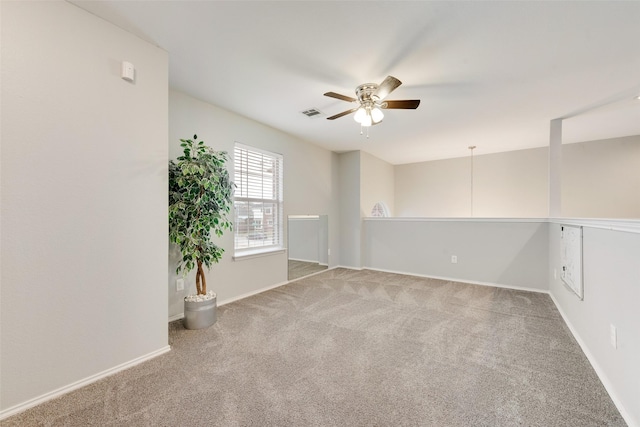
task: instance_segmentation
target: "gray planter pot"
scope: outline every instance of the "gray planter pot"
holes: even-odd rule
[[[216,322],[217,302],[217,298],[215,295],[214,298],[209,300],[196,302],[188,301],[184,300],[184,318],[183,323],[186,329],[194,330],[208,328]]]

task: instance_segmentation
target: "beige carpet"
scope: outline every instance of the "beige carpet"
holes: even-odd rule
[[[171,352],[4,421],[4,426],[276,426],[625,426],[614,405],[547,295],[368,271],[335,269],[220,308],[217,324],[205,331],[186,331],[178,321],[170,324]]]

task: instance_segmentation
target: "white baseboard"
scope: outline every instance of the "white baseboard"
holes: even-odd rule
[[[276,288],[280,287],[289,283],[287,280],[286,282],[282,282],[274,285],[270,285],[266,287],[253,291],[230,298],[218,302],[218,306],[223,306],[230,303],[262,293]]]
[[[282,282],[277,284],[268,286],[260,289],[243,294],[217,302],[218,307],[246,298],[250,297],[287,284],[288,282]],[[169,323],[175,321],[180,320],[184,318],[184,312],[174,315],[169,317],[168,321]]]
[[[626,410],[615,392],[614,388],[604,371],[597,362],[595,358],[581,337],[576,330],[552,293],[548,292],[557,309],[575,339],[578,343],[606,390],[614,404],[629,427],[640,427],[639,425],[634,423],[630,415]]]
[[[290,280],[288,283],[291,283],[299,280],[304,279],[317,275],[327,272],[327,271],[335,269],[337,267],[328,268],[328,266],[327,265],[327,269],[318,271],[295,279]]]
[[[184,317],[184,313],[180,313],[169,317],[168,322],[170,323],[174,321],[183,319]]]
[[[223,300],[217,303],[217,306],[221,306],[256,295],[291,283],[301,279],[310,277],[319,274],[332,270],[336,268],[343,268],[354,269],[349,267],[332,267],[325,270],[319,271],[300,278],[272,285],[253,291]],[[168,322],[179,320],[184,318],[184,313],[180,313],[169,317]]]
[[[362,267],[358,267],[348,266],[339,265],[333,268],[340,268],[352,270],[358,271],[362,271],[363,269]],[[403,274],[405,273],[400,273]]]
[[[0,420],[10,417],[33,407],[90,384],[121,371],[129,368],[154,358],[170,351],[170,345],[114,367],[101,372],[52,391],[1,411],[0,412]]]
[[[463,283],[475,285],[488,286],[509,289],[548,294],[549,294],[549,291],[540,289],[508,285],[486,282],[473,281],[462,279],[447,277],[410,273],[398,271],[365,267],[365,269],[375,271],[419,277],[421,277],[433,279],[446,281]]]
[[[315,263],[319,263],[319,262],[316,258],[316,260],[303,259],[295,258],[288,258],[289,261],[297,261],[302,262]]]

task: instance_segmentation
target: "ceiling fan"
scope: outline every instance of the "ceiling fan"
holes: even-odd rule
[[[387,76],[380,85],[373,83],[366,83],[357,87],[355,91],[357,99],[333,92],[328,92],[323,95],[349,102],[358,102],[359,106],[342,112],[327,118],[329,120],[333,120],[355,112],[354,118],[356,122],[360,123],[362,127],[368,127],[380,123],[384,116],[382,109],[415,109],[420,105],[420,100],[384,100],[390,93],[403,83],[393,76]]]

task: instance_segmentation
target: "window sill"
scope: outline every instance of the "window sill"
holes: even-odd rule
[[[243,252],[239,254],[237,254],[232,257],[233,261],[241,261],[261,257],[274,255],[287,252],[285,248],[269,248],[271,249],[256,250]]]

